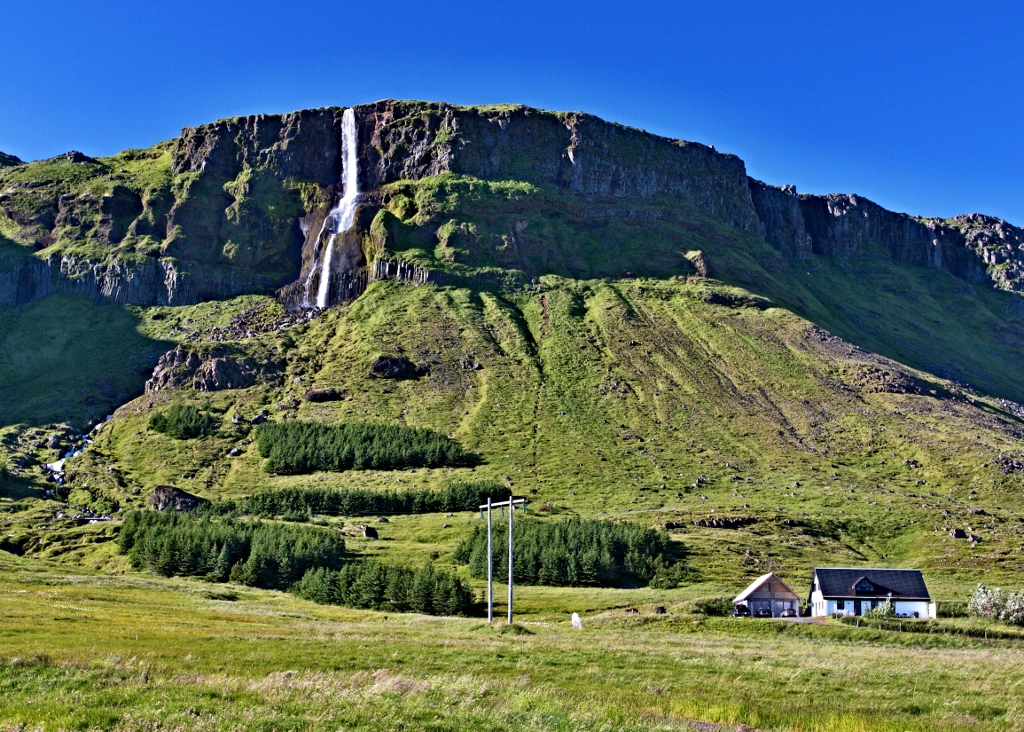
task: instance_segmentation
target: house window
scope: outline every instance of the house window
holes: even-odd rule
[[[845,608],[845,601],[843,600],[838,600],[837,603],[837,609],[840,610],[844,610]]]
[[[872,583],[866,579],[862,579],[856,586],[855,591],[858,593],[872,593],[875,589]]]

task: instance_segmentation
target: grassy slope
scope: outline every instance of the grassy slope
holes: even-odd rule
[[[520,635],[498,633],[476,620],[386,615],[318,606],[278,593],[149,578],[96,576],[0,555],[0,691],[0,722],[37,729],[277,729],[428,730],[497,729],[592,730],[690,729],[689,719],[766,729],[865,730],[996,730],[1020,726],[1024,712],[1014,692],[1024,673],[1020,643],[887,633],[844,627],[719,619],[676,613],[627,617],[619,613],[586,614],[584,631],[571,631],[565,615],[537,619]]]
[[[582,201],[573,196],[514,181],[491,182],[445,174],[413,182],[403,181],[385,187],[385,208],[374,223],[374,240],[386,255],[429,269],[460,275],[509,267],[531,277],[548,273],[571,278],[667,277],[695,272],[689,255],[700,252],[713,277],[766,297],[862,347],[917,368],[1017,401],[1024,401],[1024,389],[1016,377],[1024,351],[1024,321],[1014,315],[1019,295],[972,286],[946,273],[879,260],[846,261],[817,257],[803,261],[787,260],[761,240],[707,218],[700,210],[663,199]]]
[[[880,393],[877,373],[907,370],[820,331],[817,324],[902,362],[967,381],[996,396],[1019,397],[1020,328],[1003,310],[1011,294],[974,291],[943,273],[886,265],[851,274],[849,264],[827,260],[788,263],[767,247],[689,212],[684,221],[591,226],[570,209],[559,224],[543,209],[568,203],[556,196],[534,210],[522,203],[531,190],[509,186],[511,207],[470,197],[472,221],[431,193],[411,207],[391,201],[399,225],[384,243],[389,255],[462,275],[513,267],[531,277],[549,270],[542,286],[505,290],[375,283],[361,299],[301,326],[221,345],[231,351],[283,358],[288,368],[282,383],[204,395],[186,391],[141,396],[120,409],[89,452],[72,462],[74,503],[142,505],[152,486],[169,482],[214,499],[282,485],[439,486],[455,478],[498,478],[532,499],[534,513],[626,518],[651,525],[677,521],[696,584],[672,591],[524,588],[519,608],[545,623],[575,609],[596,615],[628,605],[678,604],[697,594],[730,594],[769,568],[803,592],[812,565],[921,566],[937,599],[962,599],[976,580],[1015,585],[1021,568],[1021,474],[999,472],[995,455],[1022,452],[1021,424],[997,402],[918,373],[935,395]],[[47,678],[59,688],[90,687],[86,704],[50,714],[66,726],[112,725],[122,703],[145,719],[154,700],[174,694],[174,715],[197,709],[210,724],[244,724],[259,716],[290,724],[306,713],[265,674],[288,668],[333,670],[329,681],[301,679],[308,689],[355,689],[331,710],[368,727],[381,684],[354,673],[382,668],[436,685],[436,696],[390,695],[388,705],[414,728],[435,722],[427,709],[462,688],[445,652],[476,653],[482,636],[470,621],[441,626],[415,618],[381,624],[380,616],[316,608],[272,593],[244,591],[245,612],[226,612],[188,583],[56,578],[42,565],[24,560],[0,570],[5,585],[50,604],[81,608],[99,597],[96,614],[58,613],[41,622],[41,607],[23,596],[0,628],[0,654],[51,653],[62,663],[9,666],[0,680],[18,701],[3,714],[32,723]],[[627,631],[612,614],[597,642],[542,629],[528,639],[496,639],[467,667],[473,687],[551,671],[538,689],[516,688],[504,696],[467,703],[453,726],[477,726],[484,709],[498,712],[505,726],[600,727],[608,718],[627,727],[691,717],[834,729],[975,727],[1015,725],[1019,711],[991,682],[1019,674],[1017,652],[958,651],[955,660],[918,648],[906,668],[917,669],[912,701],[892,697],[891,650],[851,642],[881,638],[852,631],[790,631],[770,642],[744,634],[763,625],[702,625],[703,634],[677,636],[690,622]],[[142,383],[136,365],[175,343],[211,348],[234,314],[277,311],[260,297],[181,308],[125,309],[58,297],[3,312],[0,331],[19,359],[4,359],[3,451],[44,461],[57,455],[33,444],[55,418],[73,419],[101,376],[128,394]],[[263,407],[276,419],[379,420],[435,428],[480,451],[485,464],[475,469],[284,476],[267,476],[233,413],[251,417]],[[0,495],[0,535],[15,534],[35,557],[128,574],[112,543],[113,525],[80,526],[54,515],[65,507],[41,497],[39,473],[27,468]],[[376,543],[351,537],[353,550],[408,561],[449,563],[450,551],[478,520],[476,515],[393,516]],[[172,401],[194,402],[221,417],[219,436],[178,443],[146,430],[148,415]],[[140,657],[115,630],[151,617],[163,623],[145,649],[158,690],[146,690],[138,669],[119,661],[91,668],[80,664],[101,637],[104,653]],[[370,378],[368,365],[378,354],[400,354],[432,366],[429,377],[397,382]],[[564,659],[612,681],[564,698]],[[693,520],[724,515],[755,517],[757,522],[741,530],[697,528]],[[309,386],[347,388],[344,401],[316,405],[300,399]],[[227,666],[195,666],[166,654],[185,643]],[[107,604],[136,592],[144,612],[129,619]],[[696,249],[716,280],[672,276],[695,271],[686,255]],[[505,676],[494,674],[492,657],[524,648]],[[977,548],[946,536],[952,527],[968,528],[984,540]],[[393,665],[364,651],[397,637]],[[277,651],[248,656],[254,638],[277,639]],[[517,216],[528,220],[519,240],[501,232]],[[216,679],[181,685],[179,671]],[[796,667],[800,684],[781,683],[782,670]],[[365,517],[333,519],[351,533]],[[687,693],[643,696],[651,685]],[[934,700],[949,697],[956,688],[956,713]],[[629,272],[645,279],[585,279]],[[481,363],[479,372],[460,367],[463,359]]]
[[[856,377],[866,367],[896,368],[821,332],[792,313],[749,298],[733,308],[703,301],[708,290],[738,297],[740,291],[702,281],[551,282],[540,291],[503,296],[491,292],[378,283],[355,303],[298,329],[261,336],[245,347],[288,353],[285,385],[209,394],[165,393],[143,397],[121,409],[90,452],[76,461],[76,486],[127,505],[140,504],[153,485],[170,482],[209,497],[248,493],[268,485],[440,486],[456,477],[499,478],[557,512],[627,518],[649,524],[692,521],[714,515],[754,516],[759,522],[742,530],[688,528],[676,536],[690,549],[690,562],[702,580],[728,590],[771,567],[801,588],[812,565],[868,563],[923,567],[942,599],[962,598],[970,582],[989,577],[1011,578],[1019,569],[1020,476],[1001,474],[993,462],[996,453],[1021,449],[1015,420],[984,402],[864,391]],[[482,454],[486,464],[474,469],[283,476],[265,475],[243,427],[229,423],[232,414],[252,415],[264,407],[276,418],[398,421],[451,434]],[[382,530],[383,541],[368,550],[422,561],[436,554],[441,562],[476,518],[469,514],[454,521],[438,516],[398,518]],[[223,429],[218,437],[181,443],[145,430],[149,413],[169,400],[190,400],[219,414]],[[379,353],[403,353],[416,362],[431,362],[431,376],[397,383],[368,376],[369,363]],[[351,395],[341,402],[311,404],[299,398],[309,386],[345,388]],[[945,536],[952,527],[968,527],[985,540],[977,549]],[[465,358],[482,363],[480,372],[458,367]],[[968,513],[974,505],[987,508],[985,517]],[[238,458],[226,457],[234,445],[244,450]],[[170,327],[161,319],[144,327]]]

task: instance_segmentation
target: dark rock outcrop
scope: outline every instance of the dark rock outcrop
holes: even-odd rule
[[[343,389],[329,388],[323,389],[311,389],[304,394],[304,400],[312,402],[325,402],[341,400],[348,396],[348,391]]]
[[[929,396],[950,397],[949,393],[938,385],[923,380],[913,375],[894,368],[887,368],[881,365],[867,364],[862,364],[852,368],[849,374],[850,379],[857,388],[864,393],[912,394]]]
[[[805,259],[812,255],[812,242],[806,228],[799,199],[793,186],[778,187],[766,184],[751,178],[749,183],[753,204],[764,227],[766,240],[776,249],[792,259]]]
[[[890,211],[860,196],[843,194],[816,195],[798,194],[792,186],[774,187],[750,178],[749,184],[753,202],[764,228],[766,241],[789,258],[802,259],[814,254],[851,260],[883,258],[906,264],[946,271],[970,283],[979,284],[991,281],[999,288],[1010,291],[1024,291],[1024,231],[999,219],[975,214],[960,216],[950,220],[921,219]]]
[[[80,151],[73,150],[64,154],[64,156],[69,162],[80,165],[87,164],[97,164],[97,160],[80,152]]]
[[[392,379],[403,379],[412,378],[423,375],[425,371],[404,357],[379,356],[373,361],[370,368],[370,374],[379,378]]]
[[[23,161],[16,156],[0,152],[0,168],[14,166],[23,164]]]
[[[207,503],[207,500],[173,486],[162,485],[155,488],[149,499],[149,507],[159,511],[170,509],[176,511],[192,511]]]
[[[280,366],[273,362],[258,363],[250,358],[238,358],[216,355],[201,355],[178,347],[162,355],[151,377],[145,384],[145,391],[148,393],[170,388],[192,388],[198,391],[210,392],[223,390],[248,388],[259,382],[272,381],[280,376]]]
[[[242,294],[272,290],[273,281],[266,277],[249,275],[227,268],[208,268],[195,274],[181,270],[180,263],[172,259],[151,259],[137,263],[115,261],[96,263],[69,255],[49,257],[45,260],[30,256],[0,256],[0,305],[22,304],[42,299],[54,293],[67,293],[120,304],[143,305],[186,305],[214,299],[229,298]]]
[[[694,525],[699,527],[712,528],[737,529],[751,524],[756,523],[757,519],[753,517],[708,517],[708,518],[694,520]]]

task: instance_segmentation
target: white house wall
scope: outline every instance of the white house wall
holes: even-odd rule
[[[819,591],[814,591],[811,597],[811,615],[817,617],[823,617],[837,614],[854,615],[854,600],[846,599],[844,603],[845,607],[840,610],[838,606],[839,601],[831,599],[825,599]],[[895,612],[912,617],[916,611],[919,618],[936,618],[935,604],[924,601],[906,601],[897,600],[893,602]],[[861,600],[862,606],[862,614],[869,609],[870,600]]]

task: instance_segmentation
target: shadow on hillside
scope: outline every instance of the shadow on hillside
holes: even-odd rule
[[[118,406],[139,395],[160,354],[173,347],[173,343],[151,339],[140,332],[138,317],[129,308],[111,304],[96,304],[86,298],[56,293],[43,300],[18,306],[0,306],[0,426],[15,424],[40,425],[61,421],[80,424],[109,413]]]

